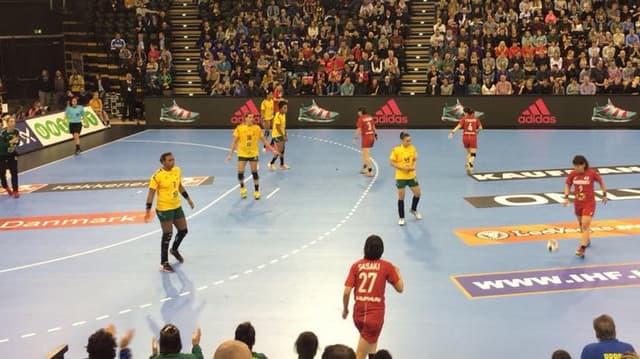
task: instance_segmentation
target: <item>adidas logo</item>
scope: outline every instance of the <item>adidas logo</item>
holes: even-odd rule
[[[522,113],[518,118],[518,122],[521,124],[555,124],[557,120],[556,116],[552,115],[546,105],[542,99],[537,99],[535,102],[522,112]]]
[[[259,124],[261,120],[260,116],[260,112],[252,100],[247,100],[247,102],[238,109],[234,113],[230,120],[231,124],[239,124],[244,122],[245,117],[247,113],[252,113],[254,116],[254,121]]]
[[[390,99],[377,111],[373,117],[375,124],[407,124],[409,121],[407,116],[403,115],[400,109],[394,99]]]

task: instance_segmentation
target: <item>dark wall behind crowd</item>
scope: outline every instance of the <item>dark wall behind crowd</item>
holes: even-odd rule
[[[629,128],[640,129],[640,96],[552,96],[546,97],[514,96],[440,97],[407,96],[403,97],[290,97],[287,118],[287,128],[353,128],[358,107],[365,106],[374,117],[379,128],[449,128],[454,126],[464,105],[473,108],[481,119],[485,128],[499,129],[520,128],[536,129],[541,128],[577,129],[596,128]],[[258,115],[262,99],[198,97],[165,98],[149,98],[145,100],[147,126],[154,128],[173,127],[212,128],[231,128],[241,121],[247,111]],[[309,115],[299,115],[315,100],[319,107],[337,113],[337,117],[332,122],[308,122]],[[193,112],[190,119],[185,118],[190,114],[183,112],[184,118],[177,118],[168,111],[174,100],[180,108]]]

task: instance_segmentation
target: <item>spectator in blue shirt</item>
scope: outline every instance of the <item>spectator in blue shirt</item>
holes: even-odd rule
[[[598,359],[621,358],[624,353],[635,351],[632,345],[617,340],[614,320],[609,316],[605,314],[594,319],[593,325],[598,342],[589,344],[582,349],[581,359]]]

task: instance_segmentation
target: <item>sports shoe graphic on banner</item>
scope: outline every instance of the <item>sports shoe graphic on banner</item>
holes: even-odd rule
[[[301,106],[299,110],[299,114],[298,119],[301,122],[307,122],[328,123],[333,122],[338,119],[340,113],[324,109],[317,105],[317,103],[313,99],[311,105],[307,106]]]
[[[602,106],[601,106],[596,103],[596,105],[593,109],[591,120],[595,122],[615,122],[620,123],[629,122],[636,118],[638,112],[628,111],[615,106],[610,99],[607,99],[607,104]]]
[[[160,121],[164,122],[183,123],[190,123],[194,122],[198,120],[200,115],[199,113],[190,111],[181,107],[177,105],[176,101],[174,99],[172,106],[167,106],[163,105],[161,109]]]
[[[444,122],[453,122],[457,123],[464,115],[464,106],[459,99],[456,99],[456,103],[450,106],[445,103],[444,108],[443,106],[441,120]],[[475,118],[482,119],[484,116],[484,112],[478,111],[476,110],[474,114]]]

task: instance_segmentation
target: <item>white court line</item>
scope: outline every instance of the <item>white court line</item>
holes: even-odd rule
[[[190,293],[190,291],[187,291],[179,294],[180,297],[189,295]]]
[[[167,297],[160,299],[161,304],[162,303],[172,300],[172,297]]]
[[[131,309],[126,309],[121,311],[118,313],[118,314],[122,315],[128,313],[132,311]]]
[[[279,191],[280,191],[280,187],[279,187],[275,189],[274,189],[271,193],[267,195],[266,199],[269,199]]]
[[[120,142],[124,141],[128,138],[136,136],[148,131],[150,130],[143,130],[143,131],[132,134],[110,142],[97,146],[82,152],[84,154],[101,148],[110,145]],[[50,162],[44,164],[18,173],[20,175],[44,168],[57,163],[73,158],[79,157],[75,155],[69,155],[69,156]]]
[[[2,269],[0,270],[0,274],[17,271],[49,264],[63,261],[99,252],[127,244],[152,235],[160,233],[162,229],[157,229],[119,242],[65,256],[19,266]],[[235,191],[239,188],[239,184],[237,184],[199,210],[193,213],[187,217],[188,220],[199,215]],[[190,144],[185,142],[153,141],[154,143],[172,143],[181,144],[218,149],[223,149],[222,147],[202,144]],[[120,142],[144,142],[141,140],[124,140]],[[248,177],[245,182],[249,181],[252,177]],[[228,148],[224,148],[224,151],[228,151]],[[152,142],[152,141],[143,141],[146,142]]]
[[[4,339],[0,339],[0,343],[4,343],[9,342],[9,339],[7,338],[2,338]]]
[[[61,327],[53,327],[55,328],[51,328],[47,330],[48,333],[52,333],[58,331],[59,331],[63,328]]]
[[[20,338],[24,338],[22,339],[32,337],[36,335],[36,333],[28,333],[20,336],[22,337]]]
[[[96,317],[96,321],[105,320],[103,319],[108,319],[109,317],[109,315],[101,315],[103,316]]]
[[[83,325],[87,323],[86,321],[80,321],[73,323],[70,325],[74,326],[74,327]]]

